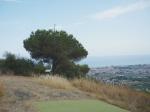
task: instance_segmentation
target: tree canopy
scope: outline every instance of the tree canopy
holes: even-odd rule
[[[44,30],[43,30],[36,30],[36,31],[31,33],[30,37],[24,40],[24,48],[30,53],[31,57],[37,60],[41,60],[44,62],[51,63],[52,65],[52,71],[53,73],[57,73],[61,70],[66,66],[68,66],[67,67],[71,65],[75,66],[75,62],[78,61],[79,61],[87,56],[88,54],[87,50],[83,47],[81,43],[77,40],[76,39],[72,34],[68,34],[67,32],[63,31]]]

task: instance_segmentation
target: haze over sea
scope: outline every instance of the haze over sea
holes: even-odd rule
[[[88,59],[84,59],[81,63],[83,64],[87,64],[91,67],[94,68],[92,67],[97,67],[112,66],[121,66],[130,65],[145,64],[150,64],[150,55],[130,55],[126,56],[102,56],[98,57],[90,56],[86,58]]]

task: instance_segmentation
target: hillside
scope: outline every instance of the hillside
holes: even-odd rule
[[[83,110],[87,110],[86,106],[87,107],[88,107],[90,111],[91,109],[96,112],[112,112],[111,110],[115,110],[113,112],[124,112],[122,111],[129,112],[126,110],[130,110],[132,112],[149,112],[150,108],[149,109],[150,101],[150,95],[146,93],[142,92],[135,91],[126,87],[122,86],[116,86],[108,84],[101,83],[90,79],[79,79],[67,80],[67,79],[60,76],[48,76],[32,77],[14,76],[10,76],[2,75],[4,76],[0,76],[0,112],[36,112],[40,109],[40,112],[50,112],[51,108],[49,107],[53,106],[57,107],[52,110],[56,112],[60,112],[61,107],[65,111],[63,112],[68,112],[68,108],[69,110],[73,109],[76,110],[78,106],[80,107],[79,111],[76,112],[89,112],[87,111],[80,111]],[[65,100],[65,105],[60,107],[57,104],[57,102],[63,103]],[[68,106],[66,105],[70,105],[72,107],[67,108]],[[78,102],[76,101],[81,102],[81,106]],[[87,104],[83,103],[87,101]],[[95,106],[95,105],[99,105],[100,106]]]
[[[33,107],[32,102],[38,101],[42,101],[59,100],[63,100],[68,99],[66,100],[77,99],[91,99],[91,97],[87,94],[84,92],[78,91],[80,90],[69,91],[61,89],[57,89],[48,87],[37,83],[33,78],[24,77],[12,76],[0,76],[0,80],[2,81],[5,86],[5,94],[0,101],[0,112],[33,112],[35,111]]]

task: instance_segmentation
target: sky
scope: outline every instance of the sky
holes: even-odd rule
[[[150,0],[0,0],[0,56],[1,58],[6,51],[14,53],[21,56],[29,57],[28,53],[23,47],[23,40],[29,37],[31,32],[40,29],[51,29],[56,23],[56,30],[64,30],[73,35],[79,40],[88,51],[90,56],[108,56],[131,55],[150,55]]]

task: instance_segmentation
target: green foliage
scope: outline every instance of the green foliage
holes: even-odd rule
[[[87,52],[84,48],[73,36],[68,34],[64,31],[60,31],[60,32],[57,31],[55,32],[51,30],[37,30],[36,32],[32,32],[29,38],[25,40],[24,41],[24,46],[27,51],[29,51],[32,57],[38,59],[45,59],[47,60],[49,58],[54,60],[55,58],[57,59],[61,57],[61,55],[66,57],[72,60],[80,60],[85,57],[86,57],[88,53]]]
[[[84,76],[88,73],[89,69],[88,65],[77,65],[78,68],[80,73],[80,77],[86,77]]]
[[[44,74],[46,69],[43,64],[44,63],[40,62],[34,65],[34,73],[37,74]]]
[[[6,73],[9,72],[13,72],[14,74],[21,75],[30,75],[28,74],[32,71],[33,67],[33,62],[30,60],[23,58],[18,58],[14,55],[10,53],[7,53],[5,56],[6,59],[3,61],[3,64],[1,64],[2,68],[2,72]]]
[[[60,65],[57,65],[56,70],[58,74],[61,74],[66,77],[71,78],[78,78],[85,77],[86,73],[90,70],[89,69],[87,65],[77,65],[73,62],[71,62],[67,60],[60,60],[62,61],[58,64]]]
[[[5,54],[5,58],[4,60],[0,60],[0,69],[2,73],[8,73],[10,72],[16,75],[21,75],[28,76],[32,74],[30,73],[36,73],[40,74],[45,72],[45,68],[43,64],[39,63],[35,64],[37,63],[35,63],[31,60],[23,58],[17,58],[14,54],[8,53]]]
[[[0,74],[3,73],[4,67],[3,66],[4,64],[4,60],[2,59],[0,59]]]
[[[43,30],[42,30],[38,30],[36,31],[31,33],[30,37],[23,42],[24,44],[24,48],[29,52],[32,57],[33,58],[37,60],[42,60],[42,61],[47,63],[52,64],[52,73],[57,74],[59,73],[64,74],[68,77],[74,77],[74,74],[79,74],[80,72],[84,72],[83,73],[87,70],[83,70],[83,67],[79,68],[79,66],[75,65],[74,61],[78,61],[84,58],[88,55],[88,53],[81,43],[74,38],[73,35],[68,34],[64,31]]]
[[[77,76],[81,74],[77,73],[79,72],[77,66],[72,62],[66,61],[62,61],[64,62],[59,63],[59,65],[57,65],[56,70],[57,73],[69,78],[79,77]]]

